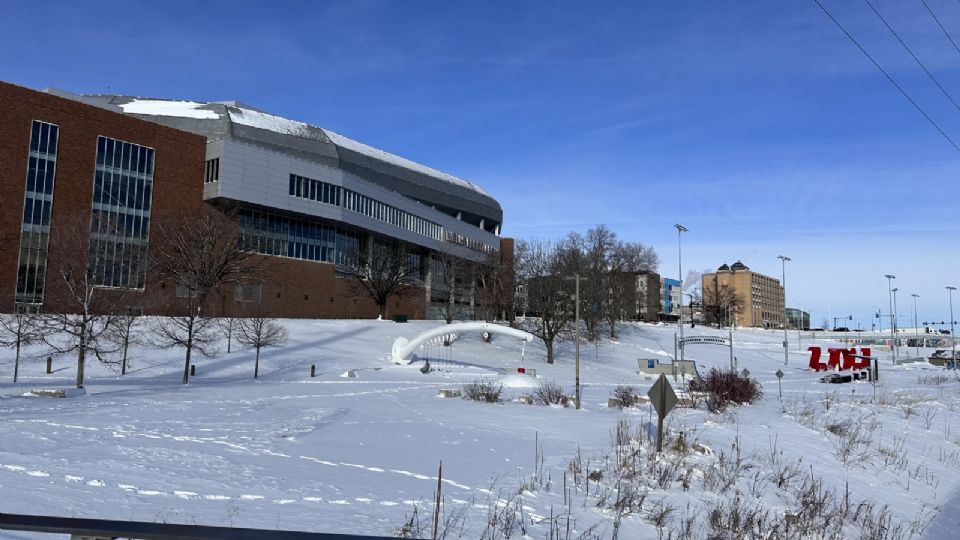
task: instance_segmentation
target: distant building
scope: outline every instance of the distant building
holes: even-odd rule
[[[709,291],[725,286],[741,297],[743,306],[736,318],[736,325],[766,328],[778,328],[783,325],[784,301],[784,290],[779,280],[750,270],[741,260],[732,265],[722,264],[716,272],[703,274],[702,281],[705,303],[710,295]]]
[[[810,328],[810,317],[809,313],[796,308],[788,308],[786,309],[787,315],[787,324],[788,328],[797,329],[795,328],[805,329]]]
[[[661,320],[679,320],[682,304],[682,296],[680,288],[681,284],[679,280],[668,278],[663,278],[662,283]]]

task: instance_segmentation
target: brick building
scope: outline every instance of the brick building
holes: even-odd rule
[[[152,247],[150,241],[158,215],[199,215],[207,205],[235,208],[244,246],[262,259],[266,280],[217,293],[209,306],[215,314],[242,315],[253,303],[280,317],[374,318],[378,311],[372,300],[356,293],[345,270],[349,254],[401,241],[407,247],[410,264],[417,268],[416,294],[391,300],[387,312],[417,318],[436,317],[436,303],[450,297],[436,275],[444,270],[440,255],[487,266],[512,264],[513,242],[499,236],[503,213],[498,202],[474,184],[311,125],[282,118],[236,102],[203,103],[110,96],[81,96],[59,91],[39,92],[0,82],[0,200],[8,201],[0,215],[0,243],[8,256],[0,260],[0,286],[12,293],[0,296],[0,311],[11,311],[15,304],[47,310],[64,309],[54,270],[70,243],[86,245],[87,264],[102,289],[130,291],[128,300],[148,313],[166,313],[175,307],[175,285],[155,281],[134,253]],[[458,285],[459,318],[475,318],[479,296],[471,276]]]
[[[750,270],[745,264],[739,261],[731,265],[722,264],[715,273],[705,273],[701,276],[705,302],[710,295],[710,290],[725,286],[741,297],[743,307],[737,315],[736,324],[743,326],[777,328],[783,325],[784,301],[784,290],[779,280]]]

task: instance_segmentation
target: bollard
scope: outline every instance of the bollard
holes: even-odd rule
[[[310,370],[310,377],[315,377],[316,372],[315,368],[315,364],[312,364]]]
[[[52,357],[48,356],[47,360],[46,361],[46,373],[51,375],[52,371]]]
[[[196,365],[191,365],[190,368],[190,374],[191,376],[195,376],[196,374]]]

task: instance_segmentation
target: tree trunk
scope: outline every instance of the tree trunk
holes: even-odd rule
[[[381,304],[378,304],[380,317],[382,320],[386,320],[387,303],[386,301]]]
[[[182,384],[188,384],[189,380],[189,374],[191,359],[193,332],[193,321],[192,318],[188,324],[188,332],[185,356],[185,366],[182,380]]]
[[[255,361],[255,365],[254,378],[258,378],[259,362],[260,347],[258,345],[256,348]]]
[[[554,343],[552,338],[550,339],[544,339],[547,354],[547,358],[546,360],[548,364],[554,364]]]
[[[18,376],[19,362],[20,356],[21,342],[19,338],[17,339],[16,345],[15,362],[13,380],[14,384],[18,382]]]
[[[124,342],[122,362],[122,366],[121,375],[125,375],[127,370],[128,349],[129,341],[129,333],[124,338]]]
[[[78,364],[76,382],[76,388],[81,389],[84,387],[84,378],[85,356],[87,344],[87,337],[86,324],[81,325],[80,340],[78,354]]]

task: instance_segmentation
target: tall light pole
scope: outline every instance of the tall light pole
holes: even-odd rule
[[[896,276],[889,274],[884,275],[888,280],[888,295],[889,311],[891,315],[891,345],[894,361],[896,360],[896,352],[893,344],[895,341],[894,328],[892,322],[893,307],[892,298],[892,282],[891,280],[896,278]]]
[[[895,357],[899,354],[899,338],[898,334],[899,330],[898,319],[897,296],[898,288],[892,288],[893,298],[893,318],[892,316],[894,333],[896,337],[893,344],[895,353]]]
[[[577,272],[571,277],[563,278],[566,280],[575,280],[575,294],[574,298],[575,302],[575,405],[578,411],[581,407],[580,362],[580,318],[579,314],[580,294],[580,281],[588,279],[582,276]]]
[[[787,322],[786,299],[785,274],[785,263],[791,260],[790,258],[782,255],[778,255],[777,259],[780,259],[782,263],[783,307],[783,319],[784,337],[783,344],[785,365],[788,365],[788,345]]]
[[[916,355],[920,358],[919,345],[919,338],[918,319],[917,300],[919,297],[919,295],[914,293],[910,295],[914,298],[914,317],[915,339]]]
[[[679,297],[680,301],[679,332],[679,339],[680,357],[682,361],[685,357],[683,343],[683,299],[682,292],[683,286],[682,263],[682,249],[681,238],[683,232],[688,232],[687,228],[680,224],[674,224],[678,232],[678,273],[680,293]]]
[[[957,288],[953,286],[947,286],[946,289],[948,290],[950,310],[951,339],[952,364],[955,370],[957,368],[956,349],[956,340],[954,328],[954,319],[952,301],[952,294]]]

